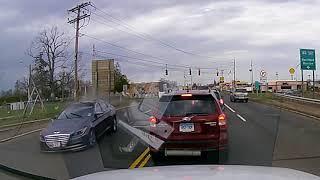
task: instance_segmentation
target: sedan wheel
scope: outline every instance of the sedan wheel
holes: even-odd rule
[[[93,130],[91,130],[89,136],[89,144],[90,146],[94,146],[96,143],[96,138],[95,134]]]

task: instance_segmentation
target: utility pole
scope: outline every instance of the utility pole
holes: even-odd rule
[[[61,88],[62,94],[61,93],[62,101],[64,100],[64,94],[65,88],[64,87],[65,83],[64,85],[65,79],[65,70],[67,67],[66,66],[62,66],[63,71],[61,84]]]
[[[278,93],[278,82],[279,76],[278,72],[276,72],[276,93]]]
[[[313,69],[313,98],[315,98],[315,73]]]
[[[301,87],[302,89],[302,97],[304,97],[304,81],[303,74],[303,70],[301,68],[302,81]]]
[[[31,96],[30,98],[31,94],[31,82],[32,68],[30,63],[29,67],[29,71],[28,86],[28,102],[32,101],[31,100]]]
[[[251,59],[250,69],[249,70],[251,73],[251,90],[253,94],[253,66],[252,61]]]
[[[236,86],[236,61],[234,57],[234,63],[233,61],[234,69],[234,75],[233,79],[234,85],[233,83],[234,87],[233,87],[235,91]]]
[[[109,103],[111,103],[110,99],[111,89],[111,59],[110,59],[108,64],[109,66],[109,75],[108,79],[109,83],[107,84],[109,84],[108,91],[108,97]]]
[[[96,60],[96,98],[100,97],[99,96],[99,81],[98,68],[99,70],[98,65],[98,60]]]
[[[68,14],[69,13],[71,12],[76,14],[76,18],[73,19],[68,21],[69,24],[75,24],[76,33],[75,42],[75,58],[74,62],[75,74],[75,78],[74,97],[77,102],[79,99],[79,91],[78,72],[78,57],[79,39],[79,31],[82,26],[80,28],[80,20],[84,20],[90,16],[91,15],[87,14],[87,9],[85,9],[85,7],[91,5],[90,2],[86,2],[76,6],[76,7],[73,8],[68,10]]]
[[[96,59],[96,55],[95,44],[93,44],[93,50],[92,48],[93,51],[93,55],[92,53],[93,59]]]

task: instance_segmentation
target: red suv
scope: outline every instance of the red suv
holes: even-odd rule
[[[199,156],[205,154],[210,154],[206,152],[217,152],[222,151],[226,152],[228,143],[227,128],[227,119],[221,108],[219,101],[209,91],[197,90],[193,90],[189,91],[179,91],[172,94],[164,95],[159,99],[159,107],[153,112],[154,116],[149,117],[150,125],[150,133],[165,141],[159,149],[155,149],[151,147],[151,154],[153,159],[157,159],[164,156]],[[171,133],[167,136],[163,136],[159,130],[165,125],[171,128]]]

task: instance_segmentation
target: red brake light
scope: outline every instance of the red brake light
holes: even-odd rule
[[[222,106],[224,103],[223,99],[220,99],[219,101]]]
[[[152,116],[150,117],[149,118],[149,122],[152,124],[156,124],[157,122],[157,121],[156,117]]]
[[[219,126],[227,125],[226,124],[226,118],[225,114],[221,114],[218,116],[218,120]]]
[[[182,97],[191,97],[193,95],[191,94],[181,94]]]

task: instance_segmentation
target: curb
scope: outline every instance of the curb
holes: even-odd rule
[[[47,118],[43,119],[36,120],[30,121],[28,121],[20,123],[11,124],[0,126],[0,129],[5,128],[17,126],[25,124],[29,124],[38,122],[47,121],[51,119],[52,118]]]

